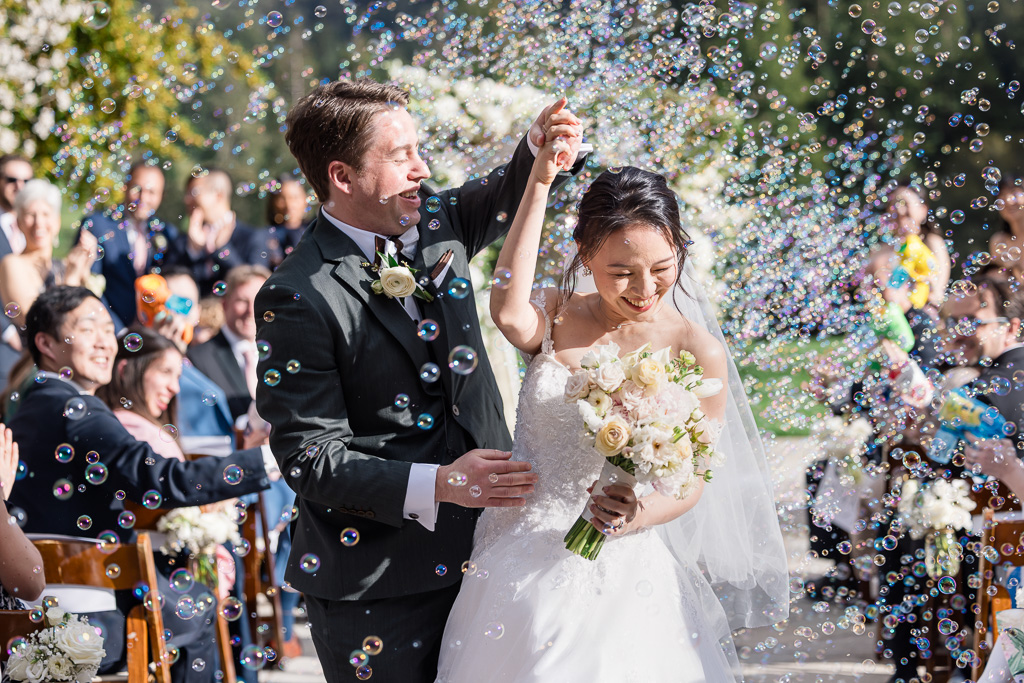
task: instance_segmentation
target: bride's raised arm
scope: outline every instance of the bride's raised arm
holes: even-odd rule
[[[538,152],[526,189],[495,266],[496,272],[505,268],[509,273],[508,286],[503,288],[494,287],[491,292],[490,311],[495,324],[510,343],[525,353],[535,354],[540,348],[545,328],[543,314],[529,303],[536,269],[536,261],[550,186],[561,169],[569,170],[576,159],[571,151],[579,145],[571,144],[581,138],[581,125],[576,117],[564,109],[566,102],[564,97],[550,112],[545,126],[546,140]]]

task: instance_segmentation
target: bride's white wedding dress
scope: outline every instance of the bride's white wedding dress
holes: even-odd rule
[[[530,361],[519,398],[513,459],[530,462],[540,481],[524,508],[486,509],[478,522],[472,559],[446,626],[440,654],[438,683],[525,681],[608,683],[675,683],[703,681],[732,681],[739,677],[732,643],[720,625],[725,622],[724,611],[698,568],[681,565],[655,531],[607,539],[596,561],[586,560],[566,550],[563,538],[590,500],[586,488],[598,478],[604,460],[580,441],[582,427],[576,405],[564,402],[563,393],[570,371],[554,358],[549,324],[541,352]],[[715,495],[712,483],[703,495]]]

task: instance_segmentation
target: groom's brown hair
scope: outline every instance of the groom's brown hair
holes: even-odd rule
[[[409,100],[409,93],[400,87],[363,78],[354,80],[340,80],[321,85],[297,102],[286,118],[286,141],[299,166],[321,202],[327,201],[330,187],[328,167],[332,161],[341,161],[358,170],[371,140],[370,123],[377,113],[396,107],[405,107]]]

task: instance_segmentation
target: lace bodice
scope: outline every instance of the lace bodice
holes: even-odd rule
[[[583,510],[589,496],[586,490],[598,477],[604,461],[591,447],[582,445],[583,425],[575,403],[565,403],[563,390],[571,371],[555,359],[551,335],[551,323],[549,318],[540,353],[530,359],[519,397],[512,459],[530,462],[539,480],[525,507],[504,509],[487,509],[478,524],[476,547],[481,548],[490,544],[502,533],[510,532],[517,536],[528,531],[555,529],[565,534]],[[540,309],[545,311],[542,295],[537,302]]]

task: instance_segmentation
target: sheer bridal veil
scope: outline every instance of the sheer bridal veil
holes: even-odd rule
[[[695,278],[692,262],[688,258],[671,298],[674,307],[691,322],[709,331],[728,352],[728,376],[724,379],[725,389],[729,392],[723,428],[717,447],[725,457],[724,465],[715,468],[713,480],[706,486],[699,502],[690,512],[667,524],[657,527],[657,531],[683,566],[698,566],[710,583],[725,613],[730,629],[768,625],[787,619],[789,610],[789,577],[786,557],[764,448],[729,347],[703,288]],[[575,291],[594,291],[592,279],[579,274]],[[570,253],[565,263],[570,264],[575,253]]]

